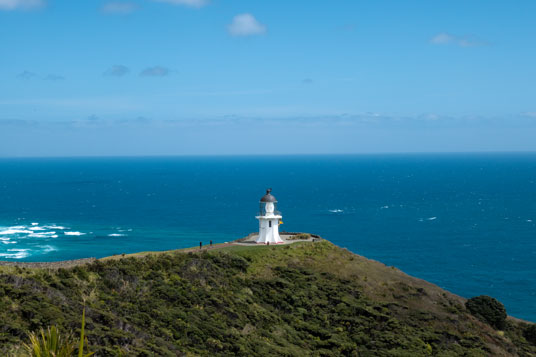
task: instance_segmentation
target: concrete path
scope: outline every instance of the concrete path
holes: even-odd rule
[[[281,245],[290,244],[298,242],[312,242],[316,239],[313,237],[308,238],[310,239],[289,239],[295,235],[291,234],[281,234],[280,236],[284,243],[280,243],[275,245]],[[239,242],[234,242],[233,244],[235,245],[246,246],[257,246],[256,240],[258,239],[258,234],[250,234],[246,239]],[[263,244],[258,244],[261,245]]]

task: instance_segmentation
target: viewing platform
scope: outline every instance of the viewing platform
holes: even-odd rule
[[[313,242],[323,240],[320,236],[313,234],[297,232],[281,232],[280,237],[283,242],[281,243],[277,243],[276,245],[290,244],[298,242]],[[252,233],[245,237],[237,240],[231,243],[236,245],[249,246],[261,244],[257,242],[259,235],[258,233]]]

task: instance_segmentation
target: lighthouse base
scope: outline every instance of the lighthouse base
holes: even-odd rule
[[[270,217],[265,216],[261,216],[256,218],[260,219],[259,220],[259,236],[255,243],[260,244],[283,244],[284,242],[281,238],[279,234],[279,224],[280,216],[274,216]]]

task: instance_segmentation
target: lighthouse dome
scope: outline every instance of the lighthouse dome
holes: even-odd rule
[[[272,189],[270,188],[271,189],[267,189],[266,194],[261,198],[260,202],[262,202],[266,203],[270,202],[274,203],[278,201],[276,199],[271,193]]]

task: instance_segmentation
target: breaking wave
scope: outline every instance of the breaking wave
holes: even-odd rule
[[[30,255],[29,250],[30,249],[7,249],[7,253],[0,253],[0,257],[7,258],[16,259],[20,259],[28,257]]]
[[[11,227],[2,231],[0,231],[0,235],[4,235],[21,234],[30,234],[34,232],[30,230],[27,230],[18,228],[19,226],[15,227]]]
[[[0,260],[17,260],[24,259],[30,256],[34,257],[58,250],[56,247],[48,243],[60,237],[59,231],[62,237],[72,235],[80,236],[87,233],[75,231],[65,232],[63,231],[70,228],[54,224],[45,224],[41,225],[36,222],[32,222],[25,225],[20,224],[11,226],[0,226]]]
[[[52,225],[48,225],[50,226],[44,226],[44,228],[49,229],[63,230],[68,229],[67,227]]]
[[[328,212],[335,213],[342,213],[345,211],[341,209],[331,209],[327,211],[330,211]]]
[[[23,260],[29,257],[33,260],[48,259],[43,256],[50,252],[57,251],[62,239],[73,241],[82,236],[88,237],[87,239],[108,237],[110,240],[113,237],[123,237],[128,236],[134,229],[126,227],[108,227],[96,230],[95,233],[89,230],[84,230],[58,224],[54,223],[46,223],[30,222],[26,224],[19,223],[10,226],[6,225],[0,225],[0,260]]]

